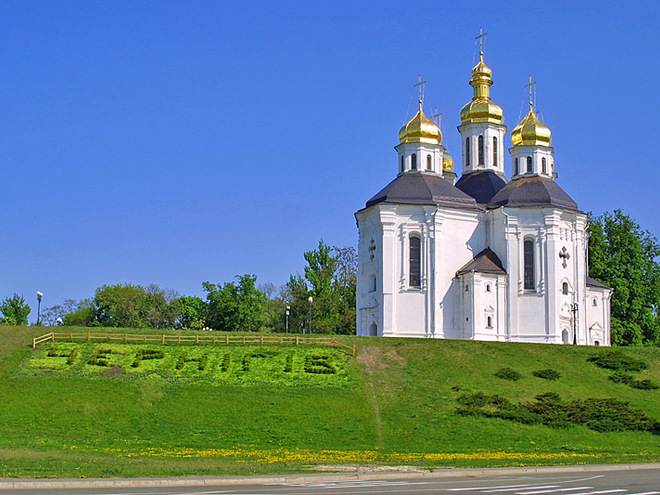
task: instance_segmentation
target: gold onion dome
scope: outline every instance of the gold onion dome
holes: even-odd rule
[[[450,154],[446,151],[443,154],[443,171],[450,172],[454,171],[453,170],[453,159]]]
[[[474,95],[472,101],[468,102],[462,109],[460,113],[462,124],[477,123],[492,123],[502,125],[504,120],[503,117],[503,112],[500,106],[491,101],[490,97],[489,88],[493,84],[492,77],[492,70],[485,64],[484,59],[483,52],[480,52],[480,60],[476,66],[472,69],[472,79],[469,84],[474,87]]]
[[[423,113],[422,106],[422,102],[420,99],[419,104],[419,110],[413,118],[401,127],[399,134],[400,143],[425,143],[429,144],[440,145],[442,141],[442,134],[438,126],[434,123]]]
[[[513,130],[511,134],[511,138],[514,146],[525,145],[537,145],[550,147],[551,143],[551,130],[541,122],[534,111],[532,103],[530,103],[530,109],[527,115]]]

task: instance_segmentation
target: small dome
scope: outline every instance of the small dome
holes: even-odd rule
[[[434,123],[423,113],[422,107],[422,103],[420,100],[420,109],[412,119],[401,127],[399,134],[400,143],[424,143],[440,145],[442,141],[442,135],[438,126]]]
[[[514,128],[511,134],[511,138],[514,146],[525,145],[541,146],[550,147],[551,143],[551,132],[549,128],[542,123],[535,113],[533,108],[530,103],[530,110],[526,117]]]
[[[502,108],[490,100],[489,87],[493,84],[492,77],[492,70],[485,64],[484,60],[483,51],[480,54],[480,60],[472,70],[472,77],[470,84],[474,89],[474,98],[464,106],[460,112],[460,116],[462,124],[476,123],[492,123],[502,125],[504,120]]]
[[[453,172],[453,159],[450,154],[446,151],[443,154],[443,171],[448,172]]]

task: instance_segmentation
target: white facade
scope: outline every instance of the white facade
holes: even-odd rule
[[[459,128],[463,140],[462,177],[454,186],[451,172],[442,168],[444,150],[439,130],[432,128],[422,110],[400,130],[396,178],[356,213],[359,231],[357,305],[357,335],[462,339],[590,345],[610,345],[609,301],[612,290],[587,277],[587,217],[555,182],[553,150],[550,146],[550,132],[538,119],[533,109],[512,133],[514,144],[510,151],[515,165],[510,183],[504,177],[504,135],[506,131],[500,109],[489,98],[490,71],[482,61],[473,71],[474,99],[461,111],[462,124]],[[484,149],[478,150],[481,139]]]

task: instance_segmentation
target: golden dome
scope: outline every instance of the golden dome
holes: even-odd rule
[[[472,79],[469,84],[474,87],[474,94],[473,99],[464,106],[460,112],[460,116],[462,124],[487,122],[502,125],[504,120],[503,117],[503,112],[500,106],[491,101],[489,91],[490,86],[493,84],[492,77],[492,71],[484,62],[483,52],[480,52],[480,60],[476,66],[472,69]]]
[[[551,143],[551,132],[549,128],[543,124],[537,116],[531,103],[530,104],[530,110],[526,117],[514,128],[511,134],[511,138],[514,146],[525,145],[537,145],[550,147]]]
[[[420,108],[414,117],[408,122],[402,126],[399,132],[399,138],[401,143],[424,143],[440,145],[442,141],[442,135],[438,126],[434,123],[423,113],[422,106],[422,102],[420,99],[419,104]]]
[[[450,154],[446,151],[443,154],[443,171],[448,172],[452,172],[453,170],[453,159]]]

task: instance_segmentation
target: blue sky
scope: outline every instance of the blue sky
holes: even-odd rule
[[[537,108],[552,132],[558,182],[584,210],[598,214],[620,208],[658,238],[660,221],[656,206],[660,179],[656,120],[660,114],[658,70],[660,2],[528,2],[249,1],[4,1],[0,5],[0,172],[2,220],[0,298],[22,293],[36,311],[36,290],[44,292],[44,307],[93,296],[98,285],[120,283],[155,284],[189,295],[203,295],[201,282],[223,283],[244,272],[258,275],[258,282],[285,283],[291,273],[302,272],[304,251],[314,248],[321,238],[331,245],[356,246],[357,234],[353,213],[395,176],[398,128],[414,114],[418,73],[426,80],[425,111],[439,108],[445,145],[458,162],[460,143],[457,129],[460,108],[471,99],[470,71],[476,60],[475,39],[481,25],[486,33],[486,62],[493,70],[492,99],[501,106],[510,132],[526,111],[526,83],[530,73],[537,82]]]

